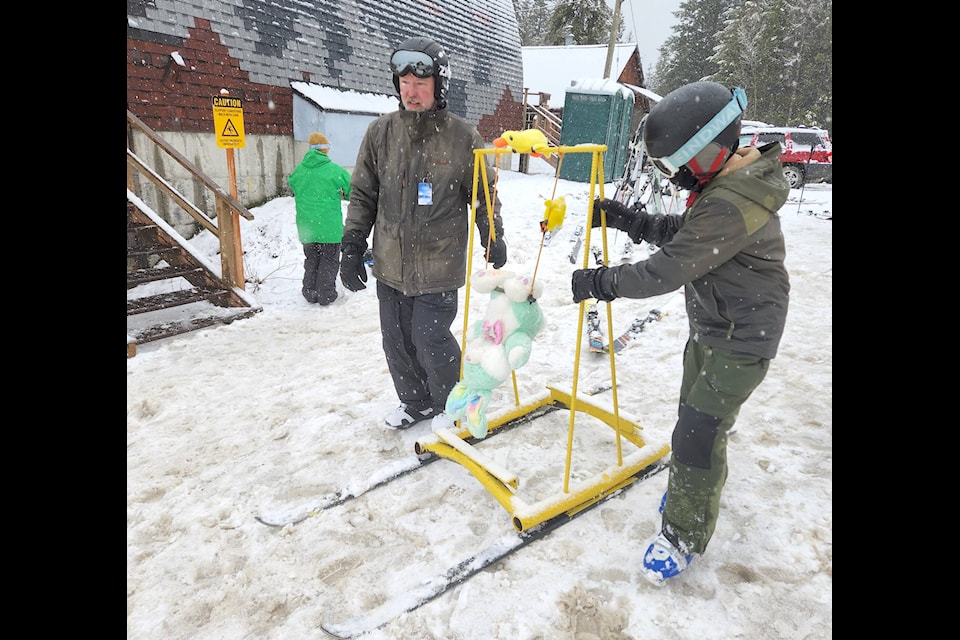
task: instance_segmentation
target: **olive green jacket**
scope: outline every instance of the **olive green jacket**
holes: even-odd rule
[[[788,305],[790,284],[785,262],[785,245],[777,212],[789,196],[789,187],[783,176],[779,144],[773,143],[759,148],[751,163],[750,149],[741,150],[733,159],[740,165],[733,171],[723,171],[706,185],[683,215],[649,215],[641,228],[640,237],[661,248],[646,260],[610,268],[603,276],[603,284],[619,297],[644,298],[671,292],[683,285],[691,337],[700,344],[751,354],[770,359],[775,357],[784,328]]]
[[[465,285],[469,236],[470,206],[473,201],[474,150],[487,146],[471,123],[443,109],[424,113],[407,111],[402,109],[380,117],[370,124],[361,143],[351,182],[352,189],[344,230],[343,245],[353,244],[365,250],[367,236],[373,231],[373,266],[371,272],[377,279],[409,296],[455,290]],[[476,220],[481,242],[486,247],[489,222],[481,171]],[[499,239],[503,231],[499,198],[494,201],[494,228]],[[493,198],[495,176],[489,156],[481,156],[486,163],[489,192]]]

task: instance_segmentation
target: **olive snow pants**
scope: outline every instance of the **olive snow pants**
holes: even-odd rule
[[[432,406],[437,413],[444,411],[448,395],[460,378],[461,348],[450,329],[458,312],[458,291],[452,291],[409,297],[377,280],[377,287],[383,348],[390,373],[399,399],[414,409],[421,410]]]
[[[690,338],[684,348],[683,371],[677,422],[672,435],[667,497],[663,513],[662,532],[685,553],[704,553],[713,534],[718,518],[720,497],[728,472],[726,454],[728,434],[736,419],[740,408],[765,377],[770,360],[753,355],[701,345]]]

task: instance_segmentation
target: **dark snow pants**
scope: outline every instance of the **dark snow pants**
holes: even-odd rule
[[[715,530],[719,512],[720,496],[727,477],[727,436],[737,417],[740,407],[763,380],[768,370],[770,360],[747,354],[704,346],[690,338],[685,345],[678,417],[672,436],[667,498],[662,521],[664,534],[684,552],[703,554]]]
[[[304,256],[304,272],[302,284],[302,295],[310,302],[316,302],[323,306],[332,302],[337,298],[336,281],[339,270],[340,252],[340,243],[303,243]]]
[[[433,407],[436,412],[443,412],[449,393],[460,379],[461,348],[450,329],[458,312],[458,291],[453,291],[409,297],[377,280],[377,290],[383,347],[387,363],[399,400],[418,410]]]

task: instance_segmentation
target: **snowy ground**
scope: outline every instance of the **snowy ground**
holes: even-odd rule
[[[363,485],[369,476],[413,454],[413,443],[429,434],[429,423],[399,432],[382,427],[382,417],[397,403],[381,349],[373,278],[359,293],[346,292],[329,308],[306,304],[299,293],[303,254],[296,237],[293,198],[279,198],[253,210],[256,220],[241,222],[248,289],[265,308],[252,318],[141,346],[127,364],[127,637],[134,640],[308,639],[325,637],[318,625],[348,618],[404,591],[513,531],[509,515],[473,475],[456,463],[444,459],[301,523],[280,528],[265,527],[254,516],[310,506],[334,491]],[[765,381],[743,408],[728,450],[730,471],[715,537],[708,550],[685,573],[657,589],[638,574],[644,543],[660,525],[656,507],[668,480],[663,472],[629,489],[431,602],[365,636],[371,639],[651,640],[832,639],[832,185],[818,184],[794,190],[781,211],[792,285],[789,317],[780,350]],[[581,391],[610,380],[610,360],[583,350],[576,363],[579,306],[571,301],[570,264],[571,233],[586,216],[589,184],[554,179],[537,160],[534,175],[502,170],[498,185],[510,254],[506,269],[533,274],[545,285],[540,303],[548,320],[528,363],[516,372],[521,402],[537,396],[549,385],[570,389],[576,364]],[[616,301],[610,306],[615,334],[654,307],[669,311],[614,359],[620,412],[639,421],[649,442],[668,442],[675,418],[686,322],[680,293],[653,299]],[[476,445],[486,456],[520,476],[520,494],[530,501],[562,491],[570,413],[561,410]],[[577,418],[572,453],[574,480],[616,461],[610,431]],[[548,246],[540,249],[543,201],[557,195],[567,199],[567,220]],[[496,408],[510,408],[514,396],[508,383],[493,396]],[[617,261],[625,236],[609,231],[610,260]],[[471,294],[470,320],[481,317],[487,299]],[[214,242],[201,238],[194,244],[219,265]],[[594,403],[613,406],[610,390],[592,396]],[[648,255],[643,244],[634,250],[633,261]],[[453,327],[462,336],[463,313]],[[473,268],[483,263],[478,244]]]

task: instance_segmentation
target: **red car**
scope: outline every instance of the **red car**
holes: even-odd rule
[[[758,146],[774,141],[780,142],[782,150],[781,159],[784,169],[784,174],[791,188],[799,188],[805,183],[827,182],[832,184],[832,144],[826,130],[812,127],[776,127],[744,121],[739,138],[739,146]]]

